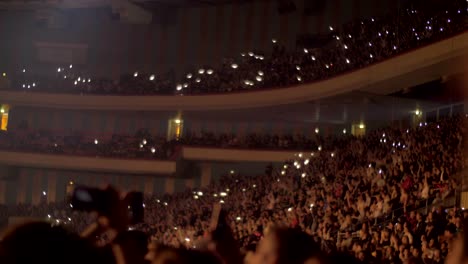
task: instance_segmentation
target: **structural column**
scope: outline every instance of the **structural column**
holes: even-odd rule
[[[174,193],[175,187],[175,180],[172,178],[166,178],[165,183],[165,192],[166,194],[170,194]]]
[[[212,175],[212,167],[210,163],[201,163],[201,182],[200,184],[202,188],[205,187],[206,187],[211,183]]]
[[[57,192],[57,172],[55,171],[51,171],[47,176],[47,184],[48,189],[47,192],[47,201],[48,203],[52,203],[56,202]]]

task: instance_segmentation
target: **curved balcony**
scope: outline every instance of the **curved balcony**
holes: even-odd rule
[[[400,55],[382,62],[326,80],[287,88],[257,91],[220,95],[174,96],[108,96],[52,94],[44,94],[38,93],[33,95],[28,93],[0,91],[2,102],[14,105],[33,106],[55,108],[100,110],[145,110],[149,111],[168,110],[207,110],[240,109],[297,103],[314,100],[355,90],[364,90],[382,94],[389,93],[393,89],[411,86],[435,79],[445,75],[456,73],[461,68],[454,66],[468,54],[468,31],[456,36]]]

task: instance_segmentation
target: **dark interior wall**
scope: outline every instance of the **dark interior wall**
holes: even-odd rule
[[[88,49],[86,60],[87,67],[91,72],[101,75],[117,76],[122,72],[132,72],[136,70],[144,70],[158,73],[174,67],[179,72],[191,65],[219,63],[224,56],[231,56],[254,49],[267,50],[271,49],[271,38],[277,39],[290,48],[294,48],[296,36],[305,33],[326,32],[329,25],[337,26],[355,17],[374,16],[390,10],[397,5],[397,1],[347,0],[328,0],[323,8],[323,15],[303,16],[304,2],[297,0],[297,9],[294,13],[279,15],[275,1],[262,1],[241,5],[223,5],[211,7],[171,9],[171,17],[175,18],[169,23],[157,20],[158,12],[154,16],[155,23],[145,25],[124,23],[112,17],[111,8],[54,10],[48,12],[55,22],[43,21],[37,11],[0,11],[0,68],[17,69],[34,64],[40,64],[34,42],[69,43],[86,45]]]

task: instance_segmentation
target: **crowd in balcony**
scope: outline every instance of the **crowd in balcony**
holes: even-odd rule
[[[16,73],[8,74],[11,79],[10,89],[22,91],[85,94],[154,95],[181,95],[221,93],[283,87],[326,79],[347,72],[365,67],[418,47],[444,39],[466,30],[467,26],[467,9],[465,0],[435,1],[430,3],[412,4],[402,7],[397,12],[381,17],[370,17],[352,21],[343,25],[329,25],[329,42],[321,47],[297,47],[294,51],[288,50],[282,45],[280,39],[272,39],[272,52],[258,50],[246,51],[233,58],[226,58],[216,66],[201,65],[193,68],[178,79],[173,71],[166,73],[144,73],[136,71],[122,76],[118,81],[100,78],[87,71],[72,65],[60,66],[50,71],[52,74],[37,73],[32,69],[22,67]]]
[[[299,153],[279,168],[269,168],[265,174],[252,176],[229,174],[207,187],[187,190],[181,193],[147,196],[144,201],[145,215],[144,223],[130,227],[144,232],[153,240],[169,246],[193,249],[200,247],[200,243],[213,235],[208,232],[213,204],[220,204],[227,213],[227,219],[234,237],[244,251],[246,263],[256,263],[272,254],[279,254],[280,249],[270,248],[269,243],[275,243],[290,250],[289,254],[301,254],[303,263],[319,250],[322,254],[344,252],[361,261],[371,263],[443,263],[454,249],[452,241],[462,230],[462,221],[468,217],[468,212],[455,206],[455,198],[462,188],[458,173],[468,165],[462,149],[467,143],[463,136],[468,132],[468,121],[466,117],[454,117],[435,123],[422,123],[414,129],[387,128],[374,131],[361,138],[352,138],[332,148]],[[7,215],[35,215],[79,229],[83,227],[85,216],[73,213],[67,205],[49,205],[43,204],[38,207],[28,206],[5,208]],[[297,243],[286,238],[307,238],[309,248],[302,248]],[[287,247],[287,242],[293,243],[294,247]],[[223,257],[223,251],[217,255]]]
[[[209,132],[194,133],[189,131],[183,136],[172,140],[159,136],[152,135],[147,129],[140,129],[134,135],[118,134],[94,136],[85,132],[73,132],[69,133],[43,130],[32,130],[25,127],[8,131],[0,131],[0,149],[9,151],[54,154],[62,154],[82,156],[93,156],[132,159],[169,159],[176,151],[178,146],[186,146],[265,150],[310,150],[318,148],[330,148],[348,140],[354,136],[348,134],[338,137],[329,136],[325,137],[317,133],[311,136],[307,136],[300,134],[292,135],[248,134],[244,136],[237,136],[233,134],[217,134]]]

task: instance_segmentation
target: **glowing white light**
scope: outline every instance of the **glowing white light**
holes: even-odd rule
[[[203,69],[199,69],[198,72],[200,74],[204,74],[205,72],[206,71],[202,68]]]
[[[94,142],[96,145],[100,142],[96,139],[95,138]]]
[[[167,206],[168,205],[167,202],[164,202],[164,205]]]
[[[333,157],[336,155],[333,153],[330,154],[332,158]]]
[[[300,71],[301,69],[301,67],[297,65],[296,68],[296,70]]]
[[[216,193],[212,195],[215,197],[219,197],[218,196]]]
[[[198,77],[195,81],[198,83],[202,82],[201,81],[200,77],[199,79]]]
[[[245,57],[246,54],[245,53],[241,53],[241,56],[244,57]]]
[[[61,72],[61,68],[59,68],[58,67],[57,72]]]
[[[386,32],[387,36],[389,33],[387,30]]]
[[[296,77],[297,81],[301,82],[302,80],[301,76],[298,76]]]
[[[238,221],[241,221],[241,217],[236,217],[237,222]]]
[[[213,74],[214,71],[212,69],[208,69],[207,72],[208,76],[209,75]]]
[[[316,154],[312,152],[311,155],[312,156],[314,156]]]
[[[71,63],[69,66],[70,69],[74,67],[73,66]]]
[[[276,43],[278,41],[276,39],[272,39],[272,43]]]
[[[347,132],[347,130],[345,129],[343,129],[343,134],[346,134]]]
[[[28,85],[27,88],[30,89],[30,85]]]
[[[236,69],[238,68],[238,65],[236,64],[231,64],[231,68]]]
[[[143,144],[138,145],[141,147],[139,148],[143,148]]]
[[[327,63],[325,66],[328,70],[329,66]]]
[[[156,149],[153,147],[152,146],[151,151],[153,154],[156,152]]]
[[[371,58],[373,58],[373,55],[371,54],[368,56]]]
[[[26,69],[23,69],[22,72],[25,73],[26,71]]]
[[[372,164],[368,164],[370,165],[367,167],[371,168],[372,166]]]
[[[77,81],[81,81],[81,77],[78,77]]]
[[[264,72],[262,71],[258,71],[258,75],[261,76],[265,75],[264,74]]]
[[[314,62],[316,60],[315,56],[311,56],[311,58]]]
[[[138,72],[134,72],[133,76],[136,77],[138,77]]]
[[[441,126],[437,125],[437,128],[440,129],[440,127]]]
[[[304,48],[304,53],[308,53],[309,51],[308,50]]]
[[[348,49],[347,45],[344,45],[344,49]]]
[[[372,47],[372,43],[370,42],[369,41],[369,46]]]
[[[71,222],[71,218],[70,217],[66,218],[69,219],[67,220]]]
[[[248,54],[250,57],[254,56],[254,53],[252,52],[248,52]]]
[[[303,178],[307,177],[306,176],[306,173],[302,173],[301,176]]]
[[[251,186],[254,188],[258,187],[254,184],[254,185]]]
[[[227,193],[226,192],[222,192],[219,194],[222,198],[223,197],[227,196]]]
[[[321,151],[322,150],[322,146],[318,146],[318,151]]]
[[[319,132],[319,128],[315,128],[315,133],[318,134]]]
[[[307,165],[309,163],[309,159],[307,159],[304,161],[304,165]]]
[[[220,203],[224,204],[225,203],[224,200],[220,200]]]
[[[329,26],[329,30],[332,31],[333,31],[333,27],[331,26]]]
[[[42,192],[43,196],[46,196],[47,193],[44,191]]]
[[[186,243],[187,242],[190,242],[190,239],[189,238],[185,238]]]
[[[443,30],[443,28],[440,28],[441,33]]]
[[[56,223],[60,223],[60,220],[58,219],[56,219]]]
[[[348,33],[348,38],[352,38],[353,37],[349,34]]]
[[[176,89],[178,91],[182,90],[182,85],[181,84],[177,84]]]
[[[393,49],[396,50],[398,48],[395,46],[393,46]]]
[[[91,82],[91,78],[88,78],[88,83]]]
[[[346,59],[346,63],[349,64],[350,62],[350,60],[348,59]]]
[[[250,81],[248,80],[244,80],[244,84],[247,85],[251,84],[250,83]]]
[[[263,80],[261,76],[256,76],[256,80],[259,82],[261,82]]]
[[[375,19],[371,18],[371,21],[374,22],[374,20]]]
[[[37,85],[34,83],[31,85],[34,87]]]
[[[85,83],[87,81],[83,78],[82,82]]]
[[[285,171],[283,171],[285,170],[281,171],[281,175],[285,175]]]
[[[290,212],[292,211],[292,208],[288,208],[287,211]]]
[[[155,79],[155,75],[150,75],[149,80],[152,81]]]
[[[421,111],[420,110],[416,110],[415,113],[416,115],[420,115],[421,113]]]
[[[448,19],[447,22],[450,23],[451,21],[451,19]]]
[[[314,204],[312,203],[311,202],[310,207],[314,207]]]
[[[336,36],[336,40],[340,40],[340,37],[338,36]]]
[[[244,192],[247,190],[244,188],[241,190]]]
[[[67,76],[65,74],[64,79],[67,79]]]
[[[187,80],[188,79],[191,79],[192,78],[192,74],[190,73],[186,75]]]
[[[199,197],[200,196],[194,195],[194,199],[198,199]]]
[[[71,203],[69,204],[70,208],[73,208],[73,205]]]
[[[5,111],[2,107],[0,110],[0,113],[5,113]]]

